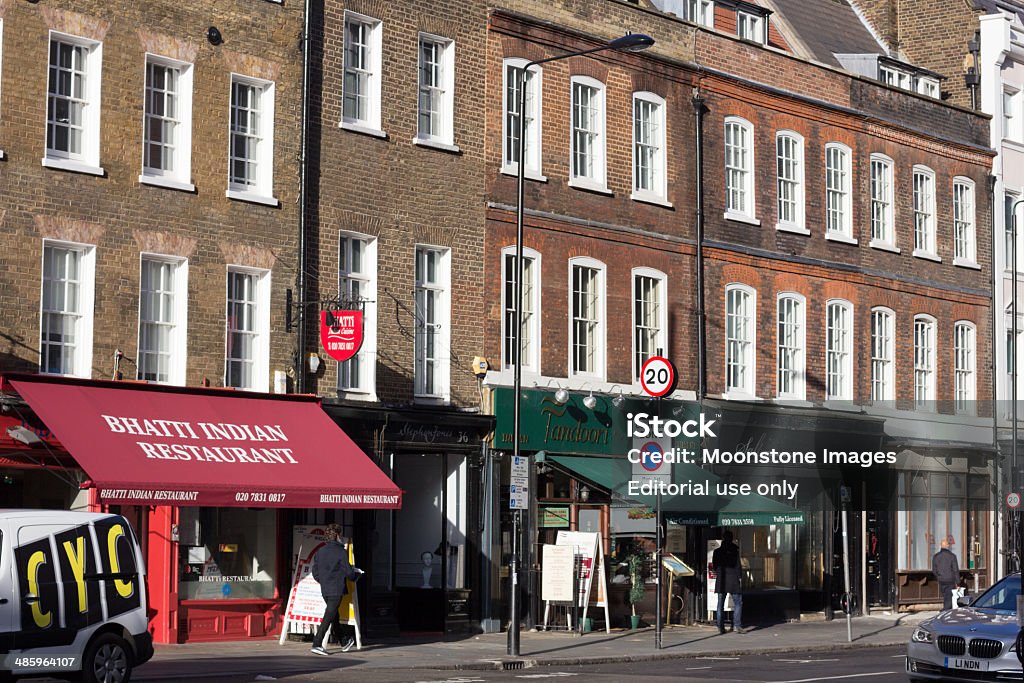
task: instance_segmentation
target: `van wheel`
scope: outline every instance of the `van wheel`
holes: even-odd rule
[[[132,658],[129,646],[122,638],[110,633],[106,633],[97,637],[86,650],[84,658],[81,679],[83,683],[129,683],[132,671]]]

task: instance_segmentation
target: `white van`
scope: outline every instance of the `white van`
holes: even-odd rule
[[[133,667],[153,657],[152,637],[147,628],[147,607],[144,559],[130,524],[120,515],[42,510],[0,510],[0,679],[13,680],[20,677],[37,675],[78,678],[86,683],[128,683]]]

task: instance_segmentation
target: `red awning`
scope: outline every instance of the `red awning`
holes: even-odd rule
[[[321,409],[318,398],[302,396],[275,396],[220,390],[198,389],[23,375],[6,378],[97,485],[100,500],[107,503],[302,508],[400,508],[402,492]]]

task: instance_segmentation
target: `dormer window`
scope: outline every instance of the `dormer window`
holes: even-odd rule
[[[736,18],[736,33],[739,38],[763,45],[768,44],[768,22],[771,11],[753,2],[745,0],[718,0],[714,3],[725,9],[734,10]]]
[[[923,95],[938,99],[940,96],[938,79],[930,77],[919,76],[917,79],[917,92]]]
[[[766,18],[762,15],[753,13],[738,9],[737,12],[737,35],[742,39],[764,44],[767,42],[766,37]]]
[[[890,66],[879,65],[879,80],[889,85],[903,89],[911,89],[912,78],[910,73]]]

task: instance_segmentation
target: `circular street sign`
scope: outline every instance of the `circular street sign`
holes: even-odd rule
[[[1006,502],[1009,507],[1014,509],[1018,507],[1021,502],[1021,498],[1020,494],[1016,493],[1009,493],[1006,497]]]
[[[676,371],[671,362],[666,357],[655,356],[648,359],[643,365],[641,371],[641,386],[645,392],[654,397],[662,397],[669,393],[676,384]]]
[[[663,460],[659,457],[656,462],[653,456],[658,455],[663,456],[664,452],[661,446],[655,440],[644,444],[641,450],[641,464],[644,469],[649,472],[655,472],[663,465]]]

